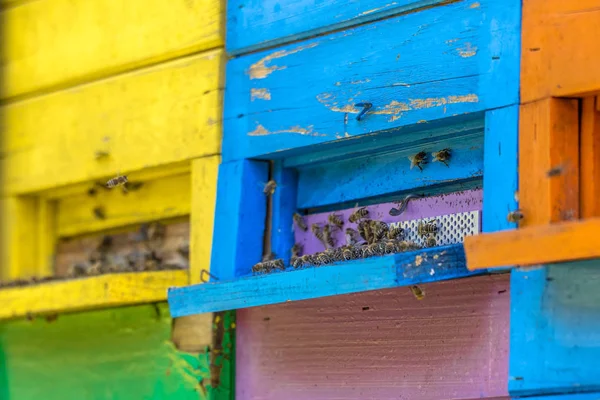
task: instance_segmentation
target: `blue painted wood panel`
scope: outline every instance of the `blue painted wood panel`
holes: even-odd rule
[[[227,67],[223,154],[224,160],[260,157],[281,158],[312,149],[306,147],[333,141],[343,141],[356,136],[420,124],[424,132],[428,123],[453,116],[516,104],[518,100],[520,2],[515,0],[482,0],[476,8],[469,2],[458,2],[384,20],[352,29],[231,60]],[[372,108],[360,122],[355,119],[362,108],[354,105],[361,102],[373,103]]]
[[[510,395],[537,395],[557,393],[600,391],[600,259],[564,264],[557,264],[526,270],[516,270],[511,273],[511,320],[509,385]]]
[[[220,164],[217,186],[217,195],[210,270],[211,274],[220,280],[232,279],[236,276],[249,272],[252,265],[261,260],[263,252],[263,240],[265,228],[267,205],[267,197],[263,192],[264,185],[269,179],[269,164],[265,162],[246,160],[242,160]]]
[[[271,251],[275,253],[277,258],[283,258],[285,265],[289,265],[289,261],[291,257],[291,249],[294,245],[293,222],[293,215],[296,211],[296,203],[298,182],[298,178],[296,170],[289,168],[284,168],[282,161],[277,161],[273,163],[273,169],[272,178],[278,183],[278,187],[272,197],[272,223],[270,241],[271,239]]]
[[[170,289],[168,296],[171,315],[176,317],[200,313],[243,308],[336,295],[422,283],[475,275],[476,273],[466,270],[463,245],[448,246],[348,262],[321,267],[314,267],[301,270],[292,270],[264,275],[244,277],[229,281],[204,284]]]
[[[326,32],[339,29],[401,13],[416,12],[421,9],[446,3],[448,0],[399,0],[392,2],[387,0],[229,0],[227,10],[227,51],[232,54],[237,54],[254,50],[258,48],[276,45],[305,38]]]
[[[484,166],[483,151],[483,130],[480,131],[467,131],[463,134],[456,134],[443,140],[433,140],[426,143],[414,143],[409,146],[402,146],[398,149],[389,148],[384,151],[352,157],[337,161],[300,169],[298,193],[298,208],[322,207],[339,203],[359,201],[366,198],[388,195],[418,188],[424,189],[428,187],[452,184],[482,178]],[[423,150],[428,154],[428,164],[424,165],[422,171],[415,167],[411,169],[411,162],[409,157]],[[431,153],[447,148],[451,150],[451,159],[447,166],[440,162],[431,162]]]

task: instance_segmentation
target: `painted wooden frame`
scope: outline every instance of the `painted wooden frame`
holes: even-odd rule
[[[490,1],[473,4],[449,4],[395,17],[366,26],[234,59],[228,63],[225,103],[223,158],[219,173],[210,283],[169,290],[169,304],[174,316],[247,307],[469,276],[464,264],[462,244],[397,255],[250,277],[250,265],[260,261],[265,252],[274,252],[287,260],[292,241],[292,214],[298,210],[325,209],[388,198],[411,190],[438,193],[484,186],[483,231],[514,228],[505,218],[507,211],[516,208],[517,170],[519,2]],[[431,96],[421,108],[418,101],[403,111],[408,116],[397,119],[377,107],[361,121],[356,119],[361,109],[342,103],[326,107],[310,97],[334,76],[304,76],[301,69],[310,60],[317,60],[315,70],[326,68],[334,61],[327,54],[334,54],[352,70],[370,36],[379,29],[389,35],[372,52],[391,50],[403,38],[390,35],[397,29],[417,26],[433,19],[438,23],[420,44],[431,43],[432,53],[415,61],[409,45],[399,59],[426,63],[437,52],[452,51],[453,66],[474,72],[472,77],[456,77],[476,101],[450,101],[454,83],[444,81],[408,92],[394,91],[394,83],[382,82],[383,90],[370,82],[331,81],[351,92],[366,91],[371,85],[390,101],[421,92]],[[455,170],[434,167],[421,175],[406,159],[410,152],[424,145],[443,146],[461,141],[472,145],[457,155]],[[456,24],[473,25],[471,53],[463,54],[452,46],[460,37],[434,38],[436,30],[452,35]],[[268,199],[261,190],[268,179],[277,180],[277,191]],[[408,280],[400,272],[418,260],[423,267]],[[365,73],[374,78],[373,66],[365,66]],[[341,137],[330,122],[339,120]],[[493,16],[494,30],[482,13]],[[292,102],[308,110],[296,111]],[[301,94],[301,88],[308,88],[312,94]],[[279,124],[295,126],[280,129]],[[373,162],[359,162],[365,157]]]

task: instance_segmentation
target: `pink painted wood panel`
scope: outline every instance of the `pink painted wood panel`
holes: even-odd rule
[[[325,399],[408,399],[412,400],[469,399],[507,395],[509,316],[509,274],[469,278],[423,285],[427,295],[419,302],[407,288],[390,289],[238,310],[237,319],[236,399],[312,400]]]

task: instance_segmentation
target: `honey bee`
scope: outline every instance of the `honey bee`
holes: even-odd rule
[[[272,260],[256,263],[252,268],[253,273],[267,273],[271,272],[276,269],[283,270],[286,268],[282,259],[275,259],[277,260]]]
[[[517,223],[524,218],[524,215],[521,210],[516,210],[508,213],[507,218],[508,222],[515,223]]]
[[[430,234],[425,240],[425,246],[428,247],[435,247],[437,242],[435,236]]]
[[[324,265],[329,264],[334,262],[334,259],[330,253],[326,252],[321,252],[317,254],[317,260],[319,261],[320,265]]]
[[[328,221],[333,225],[341,229],[343,227],[344,223],[343,219],[338,215],[333,213],[328,216]]]
[[[293,220],[298,228],[302,229],[303,231],[307,231],[308,229],[303,217],[299,214],[298,213],[294,213],[293,216]]]
[[[263,189],[263,193],[266,195],[271,195],[275,192],[277,185],[276,181],[272,180],[269,180],[265,185]]]
[[[351,246],[355,244],[356,242],[356,237],[357,233],[354,229],[350,228],[345,229],[345,233],[346,245]]]
[[[101,207],[96,207],[93,209],[93,213],[96,218],[102,220],[106,219],[106,217],[104,209]]]
[[[389,241],[385,242],[385,246],[384,250],[385,254],[391,254],[395,253],[397,248],[397,244],[395,240],[387,240]]]
[[[360,219],[365,218],[369,215],[369,211],[364,207],[362,207],[353,212],[349,217],[349,222],[354,223],[359,221]]]
[[[102,266],[102,262],[99,260],[96,261],[90,265],[86,272],[87,272],[87,275],[97,275],[101,274],[102,270],[101,271]]]
[[[438,229],[436,221],[432,221],[432,222],[425,223],[421,222],[419,223],[417,231],[419,236],[424,236],[437,233]]]
[[[403,228],[398,227],[394,227],[390,229],[389,229],[387,233],[388,240],[389,239],[398,239],[404,236],[404,232]]]
[[[380,243],[372,243],[363,247],[363,257],[367,258],[368,257],[383,255],[384,253],[385,247],[384,245],[383,249]]]
[[[351,260],[355,258],[355,254],[352,248],[352,247],[349,247],[349,246],[342,249],[342,259],[346,261],[347,261]]]
[[[107,181],[106,186],[109,190],[110,189],[123,185],[125,185],[128,181],[127,177],[126,175],[122,175],[111,179]]]
[[[325,251],[333,258],[334,262],[343,260],[343,252],[341,248],[332,248],[334,249],[329,249]]]
[[[256,274],[269,272],[268,271],[268,267],[267,264],[263,262],[260,262],[252,266],[252,272]]]
[[[417,300],[423,300],[425,296],[425,291],[417,285],[413,285],[409,287],[411,291]]]
[[[325,243],[327,248],[331,248],[335,247],[335,240],[333,237],[331,233],[331,226],[327,223],[323,228],[322,232]]]
[[[441,162],[447,166],[448,168],[448,162],[451,158],[451,154],[450,149],[446,148],[439,151],[432,153],[434,163],[436,161],[437,161]]]
[[[370,228],[372,235],[372,240],[373,242],[377,242],[381,240],[385,237],[389,230],[389,226],[385,223],[381,221],[373,220],[370,223]]]
[[[426,158],[427,154],[423,151],[422,151],[412,156],[408,157],[411,162],[410,170],[411,168],[411,171],[414,167],[418,167],[421,171],[423,170],[422,165],[427,164],[427,162]]]
[[[421,247],[417,244],[411,241],[399,241],[401,242],[397,242],[397,252],[403,252],[407,251],[420,249]]]
[[[358,232],[363,239],[368,243],[371,243],[372,236],[371,231],[370,224],[370,220],[364,220],[359,222],[358,227],[357,225]]]
[[[292,246],[291,251],[291,257],[300,257],[300,253],[303,251],[303,247],[302,244],[298,243],[296,243]]]
[[[318,224],[315,223],[311,225],[311,230],[315,237],[322,243],[324,247],[327,247],[327,243],[326,243],[323,231],[324,230],[320,228]]]
[[[68,276],[73,278],[85,276],[87,273],[87,268],[84,264],[76,263],[78,264],[71,265],[67,273]]]
[[[311,256],[307,255],[303,255],[303,256],[295,258],[292,263],[293,268],[300,268],[303,266],[312,264],[312,260]]]

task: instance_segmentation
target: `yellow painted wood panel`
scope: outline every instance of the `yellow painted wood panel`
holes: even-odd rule
[[[38,264],[40,257],[38,249],[38,228],[37,221],[39,200],[34,197],[12,197],[0,198],[0,223],[2,230],[0,239],[2,240],[0,256],[0,279],[8,281],[24,276],[40,276],[38,269]]]
[[[21,317],[30,314],[37,314],[119,306],[126,305],[162,301],[166,300],[168,287],[183,286],[188,284],[188,271],[158,271],[133,273],[111,274],[80,279],[52,282],[17,288],[4,289],[0,290],[0,319]]]
[[[222,0],[36,0],[2,10],[5,72],[3,98],[18,96],[28,93],[48,91],[98,79],[128,70],[223,45]]]
[[[193,284],[199,283],[202,269],[210,270],[210,265],[213,231],[216,195],[218,168],[220,161],[220,156],[215,156],[198,159],[192,161],[191,214],[190,263],[190,283]]]
[[[4,193],[29,193],[87,181],[108,179],[118,174],[166,165],[220,152],[223,54],[221,50],[214,50],[108,79],[11,104],[4,107],[5,136],[2,169],[5,173]]]
[[[65,237],[146,222],[189,215],[191,202],[191,178],[189,173],[140,183],[143,185],[139,189],[123,192],[121,188],[107,189],[98,187],[93,195],[87,193],[79,195],[67,197],[58,201],[57,231],[58,237]],[[132,180],[133,185],[138,183]]]

